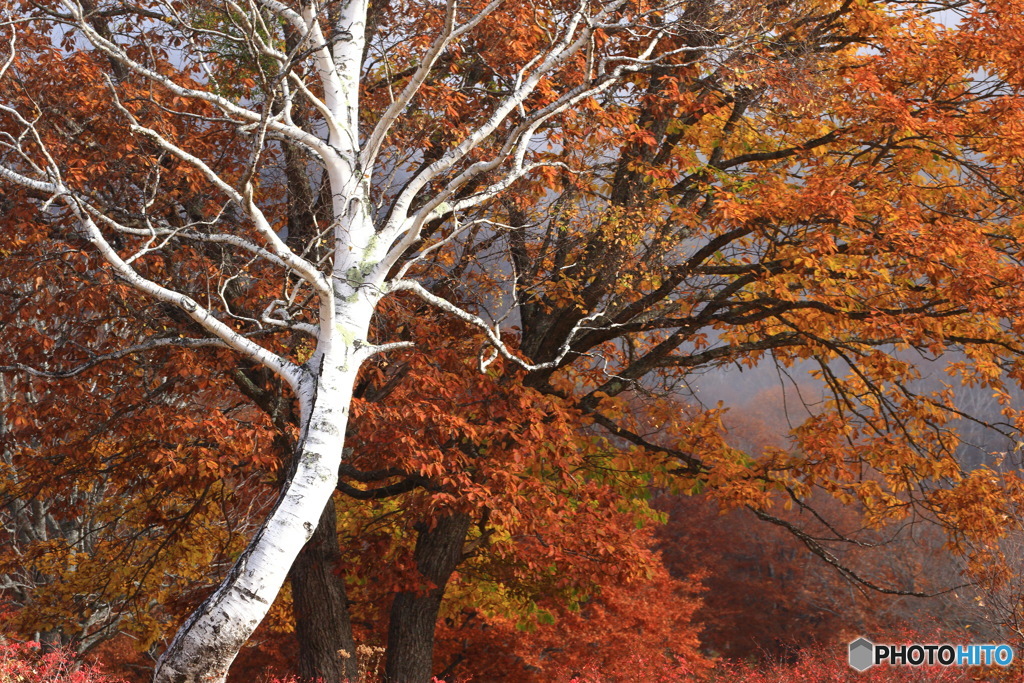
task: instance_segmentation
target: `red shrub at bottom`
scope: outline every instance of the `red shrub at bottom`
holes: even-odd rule
[[[44,652],[36,642],[0,642],[0,681],[16,681],[20,683],[122,683],[120,679],[114,678],[104,674],[94,666],[77,662],[73,654],[65,651],[54,651]]]

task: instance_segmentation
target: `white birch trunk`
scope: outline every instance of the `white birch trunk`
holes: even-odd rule
[[[334,488],[337,468],[340,463],[342,436],[353,376],[332,373],[331,377],[324,377],[313,405],[311,424],[298,456],[297,471],[271,515],[233,567],[229,575],[213,595],[197,609],[179,631],[171,645],[161,659],[154,676],[154,681],[172,683],[223,681],[238,652],[265,616],[285,580],[292,561],[312,534],[320,514]]]
[[[360,305],[358,320],[352,317],[334,330],[330,353],[324,356],[319,371],[311,369],[300,390],[299,400],[304,419],[304,436],[297,451],[294,475],[286,485],[273,511],[234,565],[225,581],[192,615],[180,630],[158,665],[153,680],[158,683],[207,683],[225,680],[231,662],[267,613],[284,582],[295,557],[314,532],[320,516],[336,486],[353,388],[362,354],[357,340],[364,340],[372,310]]]
[[[314,358],[305,366],[296,391],[299,400],[303,434],[295,459],[295,471],[272,512],[216,592],[191,615],[161,659],[154,676],[154,683],[222,682],[238,652],[268,612],[300,550],[311,537],[336,486],[353,389],[359,367],[372,349],[367,337],[374,310],[381,294],[381,283],[368,277],[383,257],[369,210],[369,177],[360,172],[358,135],[359,85],[366,8],[364,0],[352,0],[343,6],[335,29],[349,39],[338,41],[332,51],[322,47],[316,51],[319,79],[323,87],[330,152],[321,156],[332,189],[334,224],[334,262],[329,291],[320,293],[319,336]],[[311,5],[303,9],[304,30],[309,31],[315,45],[326,45]]]

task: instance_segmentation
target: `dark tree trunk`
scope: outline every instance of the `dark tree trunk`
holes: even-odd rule
[[[402,592],[397,594],[391,607],[384,679],[390,683],[428,683],[432,673],[435,626],[446,584],[451,574],[461,561],[463,545],[470,525],[470,516],[460,513],[442,517],[432,530],[425,525],[419,529],[414,557],[419,576],[425,585],[421,589]]]
[[[344,578],[337,570],[341,556],[337,538],[335,507],[331,500],[322,514],[316,531],[299,555],[290,572],[298,647],[298,671],[302,680],[318,680],[324,683],[340,683],[357,680],[357,660],[351,628]]]

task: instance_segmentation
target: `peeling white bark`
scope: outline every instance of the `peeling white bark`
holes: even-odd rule
[[[223,680],[235,656],[265,616],[284,582],[294,559],[312,534],[336,484],[353,387],[360,359],[357,348],[339,340],[333,347],[339,350],[323,358],[319,372],[310,372],[300,385],[299,396],[303,412],[308,415],[304,437],[296,457],[296,470],[272,513],[216,592],[199,607],[182,627],[159,663],[154,678],[158,683],[194,683]],[[349,332],[364,338],[370,319],[364,312],[361,317],[361,329],[348,328]]]

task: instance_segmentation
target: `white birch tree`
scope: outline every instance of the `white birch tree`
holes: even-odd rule
[[[414,35],[391,35],[375,48],[391,97],[383,111],[363,112],[359,83],[367,76],[368,24],[375,20],[367,0],[320,4],[313,1],[263,0],[108,2],[59,0],[41,5],[15,3],[0,14],[5,49],[0,72],[0,182],[28,195],[42,216],[64,215],[72,226],[63,238],[87,241],[118,279],[190,318],[194,337],[143,339],[124,353],[170,344],[223,346],[279,375],[295,395],[301,416],[301,437],[293,472],[274,509],[219,587],[185,622],[157,665],[156,682],[223,681],[234,657],[267,612],[336,486],[354,381],[361,364],[370,356],[403,346],[404,342],[372,344],[369,334],[376,306],[388,294],[405,290],[482,329],[494,352],[527,366],[502,344],[499,332],[477,316],[434,294],[410,276],[409,255],[429,253],[458,234],[458,216],[492,198],[540,166],[560,163],[535,148],[537,133],[566,111],[625,87],[625,78],[659,60],[685,60],[692,50],[730,50],[716,35],[703,42],[711,47],[678,47],[677,31],[700,29],[671,2],[651,6],[624,0],[571,0],[524,4],[506,0],[412,4],[389,11],[421,13],[430,36],[417,44],[401,77],[390,74],[387,52]],[[83,52],[103,58],[106,87],[92,95],[112,109],[125,138],[155,161],[115,202],[68,171],[76,148],[74,126],[65,126],[63,142],[55,146],[45,100],[62,96],[54,91],[18,96],[28,62],[41,58],[40,39],[63,43],[64,56]],[[433,71],[499,15],[535,21],[538,50],[514,66],[514,78],[487,93],[485,110],[440,153],[404,148],[394,133],[404,118],[424,112]],[[225,293],[231,281],[246,278],[242,269],[224,273],[207,298],[193,296],[145,265],[156,257],[172,262],[179,248],[213,246],[277,270],[283,294],[256,315],[235,311]],[[267,212],[267,158],[283,146],[303,150],[313,179],[323,177],[331,220],[315,227],[306,246],[298,249]],[[196,146],[143,117],[135,104],[146,87],[163,98],[149,97],[165,117],[198,121],[198,126],[232,126],[249,156],[239,173],[219,170],[212,150]],[[161,191],[159,168],[169,160],[199,177],[221,208],[211,213],[183,208],[173,220],[150,209]],[[281,328],[312,337],[316,350],[302,362],[260,343],[262,331]],[[239,54],[248,58],[259,88],[251,90],[221,80]],[[456,228],[424,241],[425,224],[451,218]],[[59,372],[53,368],[22,368],[43,374]],[[729,40],[742,44],[745,37],[735,30]],[[760,31],[758,20],[742,23]]]

